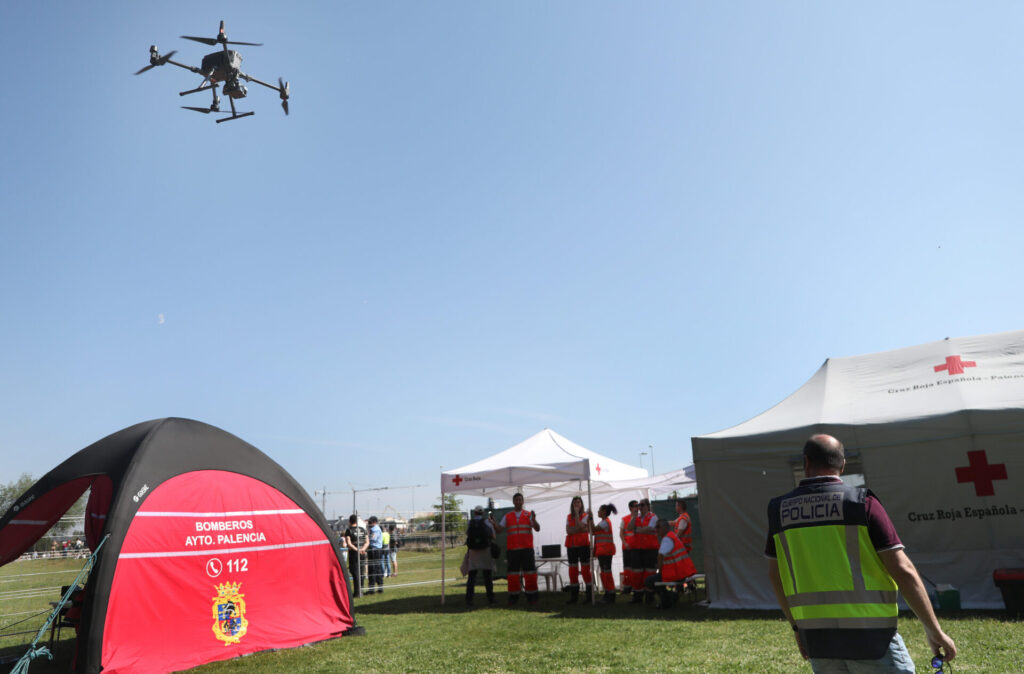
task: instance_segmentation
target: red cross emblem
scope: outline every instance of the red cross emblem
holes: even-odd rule
[[[461,476],[457,474],[452,480],[455,485],[458,486],[464,481],[461,477]]]
[[[601,472],[601,468],[599,463],[597,464],[596,465],[596,471],[599,476]]]
[[[939,372],[946,369],[949,376],[965,373],[964,367],[977,367],[976,361],[962,361],[960,355],[946,357],[944,364],[934,366],[934,371]]]
[[[956,467],[957,483],[973,482],[977,496],[994,496],[994,480],[1008,480],[1006,464],[988,464],[985,450],[968,451],[969,466]]]

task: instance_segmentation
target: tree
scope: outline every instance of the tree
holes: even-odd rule
[[[0,515],[6,513],[19,497],[23,494],[35,483],[35,479],[28,473],[22,473],[18,479],[0,486]]]
[[[445,518],[444,526],[449,541],[454,540],[454,537],[462,534],[466,524],[466,520],[462,512],[462,501],[453,495],[449,494],[443,496],[443,502],[435,503],[433,507],[435,511],[433,519],[433,528],[435,532],[440,532],[442,528],[442,511],[444,512]]]

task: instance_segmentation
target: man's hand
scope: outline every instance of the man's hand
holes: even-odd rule
[[[955,658],[957,652],[955,644],[951,638],[940,629],[935,636],[926,630],[926,636],[933,653],[936,656],[941,655],[945,661],[950,661]]]
[[[879,552],[879,558],[897,584],[904,599],[919,619],[924,629],[930,646],[934,654],[938,655],[941,650],[946,660],[952,660],[956,654],[956,647],[953,641],[941,628],[935,615],[929,598],[916,568],[903,549],[897,549]]]

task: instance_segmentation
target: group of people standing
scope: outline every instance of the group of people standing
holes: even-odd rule
[[[349,525],[342,536],[342,549],[347,552],[348,565],[353,584],[353,595],[383,593],[383,577],[397,575],[397,549],[400,544],[394,524],[389,525],[386,531],[381,527],[377,516],[372,516],[367,520],[368,530],[358,525],[358,516],[354,514],[349,517]]]
[[[632,602],[653,604],[656,594],[661,596],[660,608],[669,608],[677,595],[656,583],[682,581],[698,572],[689,555],[692,543],[691,525],[684,501],[676,501],[677,518],[671,522],[659,520],[651,510],[650,500],[629,502],[630,513],[622,518],[619,535],[623,550],[624,582],[623,593],[633,593]],[[569,604],[577,603],[582,593],[588,603],[593,601],[595,588],[590,554],[597,558],[603,592],[602,603],[614,603],[616,596],[616,587],[612,569],[612,560],[617,551],[610,517],[618,511],[614,503],[599,506],[597,522],[585,508],[581,496],[572,497],[565,527],[569,584]],[[524,496],[518,493],[513,496],[513,509],[499,521],[489,516],[485,521],[482,507],[477,507],[470,522],[467,539],[475,540],[481,522],[487,524],[492,540],[496,533],[507,530],[508,604],[517,604],[520,594],[525,594],[529,604],[538,602],[538,579],[532,533],[541,531],[535,512],[524,510]],[[475,552],[471,543],[469,554],[469,574],[466,598],[467,604],[472,604],[478,572],[482,572],[489,602],[494,603],[491,558]]]

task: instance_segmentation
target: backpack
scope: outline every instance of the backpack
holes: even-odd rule
[[[474,550],[480,550],[489,548],[490,538],[490,532],[485,521],[481,518],[473,518],[470,521],[467,531],[467,539],[466,544],[469,549]]]

